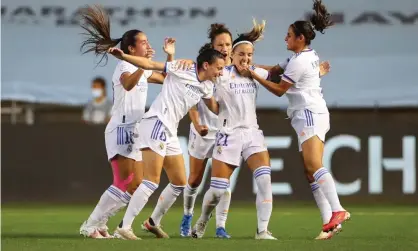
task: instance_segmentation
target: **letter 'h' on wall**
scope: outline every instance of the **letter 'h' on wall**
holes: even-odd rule
[[[383,193],[383,183],[382,170],[384,169],[388,171],[403,171],[402,184],[402,192],[405,194],[414,194],[416,190],[416,138],[413,136],[405,136],[402,140],[402,158],[384,158],[382,155],[382,137],[378,136],[373,136],[369,138],[369,192],[372,194],[379,194]]]

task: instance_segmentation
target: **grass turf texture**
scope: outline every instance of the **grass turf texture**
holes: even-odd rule
[[[319,234],[321,227],[320,215],[315,207],[292,205],[281,206],[276,204],[272,216],[269,229],[279,241],[254,241],[254,236],[256,228],[256,214],[255,207],[251,204],[232,205],[227,223],[227,229],[233,238],[229,240],[214,239],[215,229],[214,217],[208,227],[204,239],[180,238],[179,233],[179,227],[182,216],[182,209],[178,207],[172,208],[164,218],[162,223],[171,239],[157,239],[152,235],[141,231],[140,224],[151,212],[150,205],[138,216],[133,226],[135,232],[143,241],[101,240],[86,239],[78,235],[80,225],[88,216],[94,205],[88,206],[48,206],[24,204],[24,205],[2,205],[2,249],[6,251],[23,251],[28,250],[37,251],[61,250],[59,251],[86,250],[114,251],[123,250],[176,250],[180,251],[195,250],[201,251],[210,250],[240,250],[307,250],[311,251],[322,250],[418,250],[418,207],[405,207],[383,206],[363,207],[355,206],[347,207],[352,214],[352,220],[343,226],[343,232],[331,240],[325,241],[315,241],[314,238]],[[111,233],[124,214],[120,213],[108,221]],[[200,212],[200,203],[198,203],[193,222],[195,222]]]

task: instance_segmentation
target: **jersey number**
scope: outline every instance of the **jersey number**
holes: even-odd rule
[[[219,146],[227,146],[228,144],[228,139],[229,135],[225,134],[219,133],[217,134],[216,145]]]

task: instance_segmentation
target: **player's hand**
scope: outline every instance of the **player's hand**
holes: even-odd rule
[[[121,49],[114,47],[108,49],[108,53],[112,55],[121,60],[123,60],[124,53]]]
[[[173,38],[166,38],[164,42],[164,44],[163,49],[166,54],[170,55],[174,55],[175,53],[175,41],[177,41]]]
[[[246,67],[244,67],[240,65],[237,65],[235,66],[237,70],[241,76],[251,78],[252,76],[250,70],[248,66]]]
[[[195,126],[196,131],[203,137],[207,135],[209,130],[207,126],[205,125],[199,125]]]
[[[323,61],[325,62],[321,62],[320,65],[320,75],[321,77],[327,75],[330,71],[331,67],[328,61]]]
[[[155,50],[151,48],[150,48],[148,49],[147,49],[145,57],[149,59],[152,59],[153,58],[155,54]]]
[[[180,59],[176,61],[176,68],[179,69],[186,70],[191,69],[194,65],[195,64],[193,60],[185,59]]]
[[[280,66],[278,65],[276,65],[272,67],[270,71],[270,74],[280,75],[282,70]]]

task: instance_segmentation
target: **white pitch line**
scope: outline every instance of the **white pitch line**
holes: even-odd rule
[[[358,215],[359,216],[413,216],[418,215],[418,209],[417,212],[362,212],[350,211],[350,214],[354,216]],[[276,211],[273,213],[277,213],[282,215],[289,216],[305,214],[306,213],[300,212],[284,212]]]

